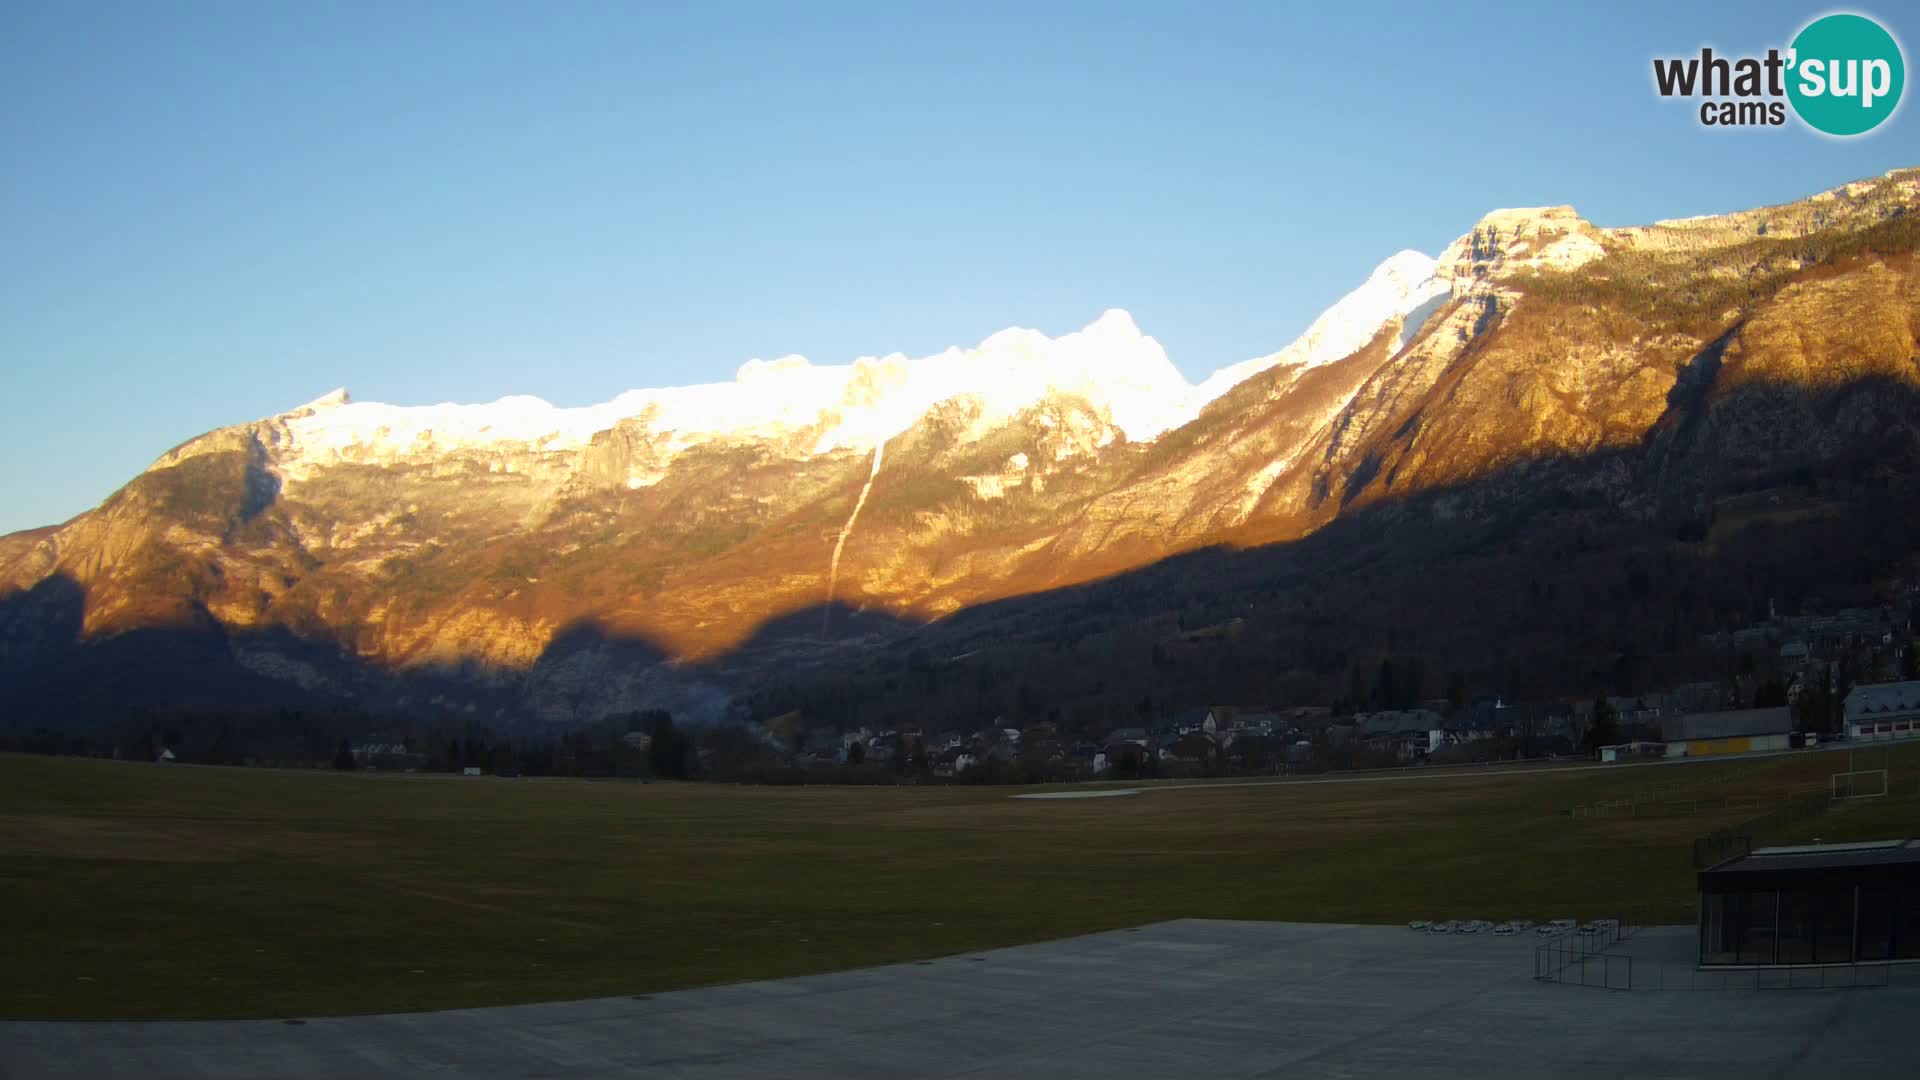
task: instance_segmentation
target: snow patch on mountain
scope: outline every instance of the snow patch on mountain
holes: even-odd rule
[[[977,499],[987,500],[1002,498],[1011,490],[1029,482],[1033,478],[1029,476],[1030,461],[1027,454],[1021,452],[1010,455],[1001,471],[989,474],[960,476],[959,480],[968,485]]]
[[[1338,360],[1362,347],[1390,320],[1401,319],[1403,345],[1448,292],[1432,258],[1406,250],[1388,259],[1358,288],[1340,299],[1284,350],[1220,370],[1196,386],[1187,382],[1155,339],[1142,333],[1128,312],[1110,309],[1085,328],[1054,338],[1034,329],[1012,328],[993,334],[973,348],[952,348],[928,357],[864,357],[844,365],[817,365],[800,356],[748,361],[730,382],[628,391],[604,403],[567,409],[530,396],[511,396],[486,404],[405,406],[355,401],[339,389],[277,418],[288,438],[275,456],[288,479],[303,479],[314,467],[343,462],[386,464],[465,451],[563,453],[583,450],[596,434],[626,421],[649,432],[667,455],[709,441],[796,439],[814,454],[844,451],[866,454],[906,430],[942,403],[961,399],[970,405],[970,436],[990,431],[1043,402],[1067,396],[1085,402],[1093,415],[1132,442],[1148,441],[1195,418],[1205,405],[1245,379],[1277,365],[1313,366]],[[635,476],[630,488],[658,478]]]
[[[280,417],[293,443],[282,463],[298,467],[345,461],[382,462],[459,450],[507,447],[539,452],[579,450],[596,434],[628,419],[665,438],[669,450],[711,440],[811,436],[813,453],[847,450],[864,453],[905,430],[941,402],[963,397],[978,405],[974,427],[990,430],[1043,400],[1062,395],[1078,397],[1131,440],[1147,440],[1186,420],[1185,403],[1192,390],[1156,340],[1141,333],[1129,314],[1114,309],[1081,330],[1054,339],[1029,328],[1002,330],[971,349],[954,348],[918,360],[897,354],[836,366],[814,365],[799,355],[744,364],[733,382],[630,391],[602,404],[564,409],[532,396],[512,396],[491,403],[406,406],[354,401],[339,390]]]
[[[1404,321],[1399,347],[1404,347],[1420,326],[1411,316],[1416,311],[1429,316],[1450,292],[1447,282],[1436,277],[1437,261],[1419,252],[1408,250],[1397,253],[1379,265],[1364,283],[1330,306],[1300,337],[1279,352],[1221,369],[1200,384],[1196,395],[1203,406],[1246,379],[1271,368],[1284,365],[1317,366],[1342,359],[1366,345],[1387,321],[1398,318]]]

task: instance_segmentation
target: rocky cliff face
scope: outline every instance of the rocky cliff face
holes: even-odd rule
[[[631,393],[592,409],[558,410],[532,399],[408,409],[327,396],[287,413],[187,441],[92,511],[62,526],[0,538],[0,679],[13,694],[29,693],[50,654],[158,628],[203,635],[221,664],[301,693],[405,707],[467,708],[504,723],[565,722],[666,699],[717,707],[755,665],[691,670],[686,661],[755,655],[761,672],[832,660],[832,646],[996,600],[1093,580],[1208,545],[1288,542],[1365,511],[1417,503],[1443,518],[1508,511],[1572,488],[1601,494],[1625,516],[1681,511],[1782,469],[1815,467],[1915,427],[1895,389],[1920,386],[1920,171],[1904,171],[1775,208],[1626,229],[1597,229],[1565,206],[1491,213],[1436,258],[1399,254],[1290,347],[1190,386],[1122,312],[1058,340],[1018,330],[923,361],[894,356],[828,369],[794,358],[747,365],[733,384]]]

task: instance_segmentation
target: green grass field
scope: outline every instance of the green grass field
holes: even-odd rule
[[[0,972],[0,1015],[14,1018],[284,1016],[421,1009],[630,994],[927,957],[1184,917],[1382,922],[1413,918],[1598,916],[1653,906],[1676,922],[1692,919],[1691,838],[1754,813],[1714,807],[1728,795],[1772,799],[1825,787],[1836,755],[1806,754],[1720,763],[1511,776],[1149,792],[1132,798],[1047,802],[1009,800],[1006,788],[767,788],[287,772],[0,756],[0,915],[10,934]],[[1904,794],[1802,823],[1808,837],[1920,834],[1920,798]],[[1568,808],[1655,787],[1662,793],[1651,817],[1570,819]],[[1894,753],[1896,778],[1920,763],[1916,746]]]

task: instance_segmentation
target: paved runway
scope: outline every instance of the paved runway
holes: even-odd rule
[[[1185,920],[1123,931],[919,963],[626,999],[375,1017],[194,1023],[0,1023],[0,1077],[626,1077],[1434,1077],[1878,1077],[1909,1076],[1920,1051],[1920,986],[1804,991],[1620,992],[1536,983],[1531,978],[1533,939],[1420,935],[1402,928]]]

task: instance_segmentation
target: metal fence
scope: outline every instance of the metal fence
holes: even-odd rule
[[[1887,961],[1761,966],[1737,968],[1702,968],[1693,964],[1636,956],[1625,950],[1638,929],[1633,922],[1605,921],[1586,931],[1557,935],[1534,949],[1534,979],[1540,981],[1617,991],[1722,991],[1875,988],[1891,985],[1896,964]],[[1905,970],[1920,978],[1920,967],[1907,966]]]
[[[1693,864],[1696,870],[1717,865],[1728,860],[1750,854],[1754,847],[1752,834],[1733,832],[1729,830],[1720,830],[1706,836],[1696,838],[1693,844]]]
[[[1534,978],[1539,981],[1562,982],[1613,989],[1631,989],[1631,959],[1629,955],[1607,951],[1630,937],[1635,929],[1616,920],[1609,920],[1590,927],[1553,936],[1534,949]]]
[[[1831,790],[1818,790],[1790,798],[1766,813],[1698,838],[1694,842],[1694,865],[1696,869],[1712,866],[1731,858],[1750,853],[1756,844],[1764,844],[1773,835],[1789,826],[1826,813],[1834,801]],[[1920,792],[1920,775],[1908,775],[1884,784],[1884,793],[1890,797]]]
[[[1554,953],[1543,946],[1536,956],[1536,980],[1608,990],[1660,992],[1878,988],[1891,985],[1894,965],[1884,962],[1739,968],[1702,968],[1692,965],[1637,959],[1629,953]]]
[[[1568,812],[1574,819],[1593,819],[1689,816],[1719,811],[1756,809],[1766,803],[1759,795],[1727,795],[1672,796],[1656,801],[1627,798],[1577,805]]]
[[[1892,965],[1886,962],[1756,967],[1741,969],[1708,968],[1672,963],[1642,963],[1636,966],[1629,962],[1628,989],[1660,991],[1704,991],[1872,988],[1885,987],[1892,982]]]
[[[1755,837],[1764,837],[1785,827],[1825,813],[1830,803],[1828,791],[1816,791],[1789,799],[1767,813],[1696,839],[1694,843],[1694,864],[1696,868],[1703,868],[1752,851]]]
[[[1769,766],[1762,764],[1749,764],[1744,767],[1722,769],[1705,778],[1690,777],[1663,783],[1641,785],[1616,798],[1577,805],[1563,812],[1576,819],[1606,818],[1628,816],[1666,816],[1697,813],[1736,806],[1760,805],[1766,801],[1765,796],[1714,794],[1733,782],[1747,780]]]

